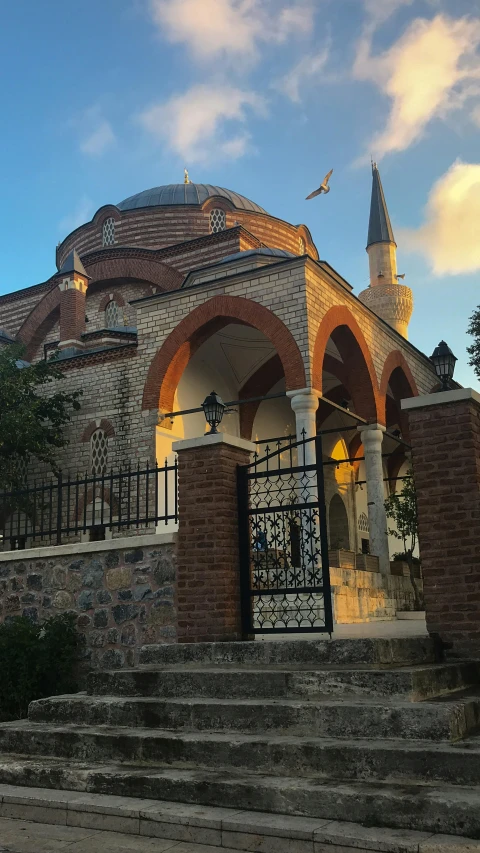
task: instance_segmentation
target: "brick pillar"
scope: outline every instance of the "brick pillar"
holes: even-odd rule
[[[452,642],[454,653],[480,655],[480,395],[471,389],[457,389],[402,401],[402,408],[408,412],[413,468],[418,496],[419,542],[424,581],[427,627],[430,633],[437,633],[444,641]]]
[[[248,464],[255,445],[246,440],[225,434],[217,434],[179,441],[173,444],[173,450],[178,453],[179,477],[179,510],[177,588],[178,642],[233,641],[242,639],[241,627],[237,491],[236,473],[238,464]]]
[[[60,347],[73,346],[77,347],[82,345],[81,337],[85,329],[86,293],[86,288],[81,281],[76,282],[72,281],[61,291],[60,304]]]

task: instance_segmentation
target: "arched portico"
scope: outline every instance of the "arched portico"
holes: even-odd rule
[[[324,374],[329,364],[331,372],[333,362],[337,361],[337,369],[341,374],[341,381],[347,387],[352,404],[352,409],[361,417],[370,422],[381,422],[381,412],[377,379],[372,358],[363,334],[357,322],[346,306],[335,306],[326,313],[317,332],[313,356],[312,375],[312,386],[323,393],[324,387]],[[331,342],[340,359],[332,359],[327,350]]]
[[[402,412],[400,404],[402,399],[418,396],[419,392],[416,383],[406,359],[401,351],[395,350],[389,354],[384,364],[380,386],[380,399],[382,422],[388,427],[396,423],[400,426],[402,433],[408,432],[408,423]]]
[[[264,306],[245,298],[221,295],[214,297],[195,309],[179,323],[166,339],[155,355],[151,363],[144,388],[142,409],[150,410],[172,411],[177,387],[187,365],[201,345],[217,332],[229,324],[247,325],[262,333],[272,345],[281,362],[287,391],[304,387],[306,382],[304,363],[296,341],[283,322]]]

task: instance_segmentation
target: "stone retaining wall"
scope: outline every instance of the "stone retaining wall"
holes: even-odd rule
[[[72,610],[77,613],[77,626],[81,636],[81,661],[89,668],[121,668],[136,665],[140,646],[151,643],[175,642],[177,637],[176,614],[176,567],[174,535],[139,535],[134,542],[130,539],[32,549],[0,554],[0,621],[16,616],[26,616],[36,622],[44,620],[56,614]]]
[[[413,611],[415,602],[412,584],[409,577],[388,575],[377,572],[331,567],[330,576],[332,591],[332,601],[334,613],[334,621],[339,624],[365,622],[395,619],[396,611]],[[418,578],[417,583],[420,593],[423,588],[422,581]]]

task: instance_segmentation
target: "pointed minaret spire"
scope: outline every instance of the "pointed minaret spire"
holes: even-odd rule
[[[408,324],[413,310],[413,300],[410,288],[399,283],[397,273],[396,244],[377,165],[372,159],[372,190],[367,245],[366,250],[369,256],[370,278],[370,287],[359,294],[359,299],[403,336],[407,337]]]
[[[396,245],[385,199],[379,171],[376,163],[372,161],[372,188],[367,248],[376,243],[388,242]]]

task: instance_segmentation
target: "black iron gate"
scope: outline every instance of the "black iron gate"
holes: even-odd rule
[[[251,464],[238,469],[239,525],[241,568],[243,634],[266,633],[286,633],[333,632],[333,623],[328,558],[328,546],[323,465],[322,436],[285,443],[278,439],[276,449],[271,452],[269,448]]]

